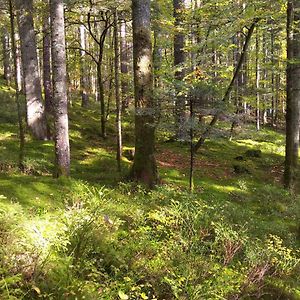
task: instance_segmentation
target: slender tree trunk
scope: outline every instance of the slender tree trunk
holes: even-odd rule
[[[20,93],[24,92],[23,75],[22,69],[21,56],[19,44],[19,39],[20,41],[19,35],[15,29],[14,42],[15,40],[16,54],[16,64],[17,62],[16,69],[16,77],[18,88],[20,92]]]
[[[105,99],[104,88],[102,72],[102,61],[97,63],[97,79],[98,85],[98,99],[100,103],[100,109],[101,135],[104,138],[106,138],[106,118]]]
[[[63,0],[50,0],[51,31],[52,68],[53,80],[53,97],[55,116],[55,156],[56,160],[54,177],[64,176],[68,176],[70,172],[70,154],[68,124],[68,109],[67,86],[66,54],[65,39],[64,16],[64,7]]]
[[[17,0],[16,3],[18,11],[18,20],[21,45],[21,50],[25,87],[25,92],[27,107],[27,125],[35,138],[41,140],[45,140],[48,138],[47,133],[47,125],[44,106],[42,100],[41,80],[40,80],[38,64],[37,51],[32,12],[33,11],[32,0]]]
[[[52,100],[52,90],[51,69],[51,44],[50,25],[50,21],[49,14],[45,14],[43,21],[43,84],[45,99],[45,105],[46,115],[50,115],[53,113]]]
[[[80,25],[79,29],[80,41],[80,49],[81,47],[80,54],[80,80],[81,100],[82,98],[81,106],[83,107],[87,107],[89,103],[88,86],[88,70],[86,60],[86,51],[85,53],[86,47],[86,30],[84,26],[85,25]],[[81,15],[81,21],[84,21],[82,20],[82,16]]]
[[[2,39],[3,53],[3,63],[4,79],[6,80],[7,84],[10,84],[11,79],[10,60],[10,41],[9,34],[6,28],[4,28],[3,31]]]
[[[121,70],[122,78],[121,82],[122,100],[122,110],[123,112],[127,109],[129,105],[128,88],[128,79],[126,78],[128,75],[128,67],[129,63],[128,50],[127,36],[126,21],[122,21],[121,26],[121,40],[120,38],[121,49],[120,53],[121,59]]]
[[[182,90],[181,83],[185,76],[184,71],[185,55],[184,51],[185,43],[185,35],[182,31],[183,14],[183,10],[185,6],[184,0],[173,0],[173,4],[175,23],[174,48],[174,67],[176,68],[175,75],[175,89],[177,95],[175,101],[175,138],[179,140],[183,140],[187,137],[184,129],[184,125],[186,120],[185,115],[185,97],[181,95]]]
[[[271,31],[271,62],[272,66],[271,75],[272,95],[271,101],[272,109],[271,118],[272,126],[275,127],[275,122],[277,110],[276,104],[275,87],[275,69],[277,65],[275,62],[275,45],[274,47],[275,39],[275,35],[274,28],[272,28]],[[274,26],[274,24],[271,25]]]
[[[118,14],[117,9],[114,13],[114,47],[115,53],[114,58],[115,80],[115,86],[116,108],[116,117],[117,139],[117,163],[118,171],[121,171],[121,167],[122,147],[122,126],[121,115],[122,109],[121,105],[120,90],[119,77],[120,65],[119,56],[120,52],[119,49],[118,28]]]
[[[287,19],[287,56],[288,60],[287,69],[287,102],[286,125],[286,152],[285,161],[284,186],[293,191],[298,180],[297,177],[298,153],[299,149],[299,138],[300,116],[300,38],[299,26],[300,18],[300,2],[296,0],[288,0]]]
[[[15,22],[14,11],[13,7],[12,0],[9,0],[9,12],[10,16],[11,36],[11,44],[14,66],[14,70],[15,92],[15,96],[17,107],[18,120],[19,130],[19,156],[18,165],[20,170],[23,171],[24,169],[24,156],[25,136],[23,123],[22,112],[21,103],[19,98],[20,92],[20,88],[18,80],[18,56],[15,37],[16,37],[15,30]]]
[[[156,162],[154,154],[155,136],[155,114],[153,92],[152,50],[150,18],[150,0],[132,0],[133,34],[133,50],[134,72],[135,102],[135,152],[134,161],[132,169],[132,178],[145,184],[151,188],[158,183],[158,175]]]
[[[243,65],[244,60],[254,31],[255,27],[259,20],[260,19],[255,19],[249,29],[245,41],[239,60],[233,75],[233,77],[228,87],[222,100],[225,104],[228,100],[230,96],[230,94],[234,87],[234,84]],[[217,122],[220,116],[221,112],[222,111],[217,111],[206,130],[203,133],[195,145],[194,148],[195,153],[199,150],[204,143],[207,138],[210,134],[214,126]]]
[[[256,29],[256,59],[255,63],[256,67],[256,81],[255,79],[256,85],[256,130],[259,131],[260,129],[260,90],[259,92],[260,86],[260,62],[259,58],[260,50],[260,43],[259,39],[260,39],[258,27]]]

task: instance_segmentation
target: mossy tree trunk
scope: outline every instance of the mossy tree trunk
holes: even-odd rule
[[[64,176],[68,176],[70,172],[70,150],[69,143],[68,120],[68,108],[67,85],[66,54],[65,39],[64,16],[64,7],[63,0],[50,0],[51,20],[51,38],[52,62],[53,84],[53,99],[55,119],[54,123],[55,125],[55,155],[56,161],[54,177]]]
[[[153,94],[153,81],[152,58],[151,25],[150,27],[150,0],[132,0],[133,34],[133,52],[134,74],[135,100],[135,155],[132,170],[132,179],[145,184],[151,188],[158,182],[158,175],[156,162],[154,154],[155,136],[155,104]]]

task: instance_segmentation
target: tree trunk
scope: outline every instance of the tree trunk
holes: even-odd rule
[[[287,56],[288,60],[287,69],[287,102],[286,125],[286,152],[285,161],[284,184],[286,188],[293,190],[297,181],[297,165],[298,161],[299,139],[300,113],[300,35],[299,29],[300,13],[300,2],[296,0],[288,0],[287,18],[288,16],[287,25]]]
[[[234,72],[233,77],[228,87],[222,100],[223,103],[225,103],[229,100],[231,91],[233,90],[236,79],[237,81],[238,75],[243,65],[246,54],[256,25],[258,23],[259,19],[255,19],[249,29],[244,44],[238,63]],[[204,143],[206,139],[210,134],[213,128],[217,122],[220,116],[221,112],[219,109],[214,116],[210,123],[203,133],[195,145],[194,148],[195,153],[199,150]]]
[[[97,73],[98,93],[98,100],[100,103],[100,113],[101,131],[101,136],[104,138],[106,138],[106,115],[105,104],[104,87],[102,75],[102,61],[97,63]]]
[[[11,36],[11,45],[14,65],[14,69],[15,91],[15,96],[17,107],[18,120],[19,130],[19,158],[18,165],[20,170],[23,171],[24,169],[24,155],[25,137],[22,114],[21,103],[19,97],[21,89],[19,85],[18,66],[18,56],[15,37],[16,37],[15,30],[15,20],[13,7],[12,0],[9,0],[9,12],[10,16]]]
[[[67,86],[66,55],[64,20],[64,11],[63,0],[50,0],[51,32],[52,67],[53,81],[53,97],[55,116],[55,156],[56,160],[54,177],[64,176],[68,176],[70,172],[70,149],[69,144],[68,121],[68,109]]]
[[[116,10],[114,13],[114,47],[115,53],[114,58],[115,80],[115,87],[116,109],[116,117],[117,139],[117,163],[118,171],[121,171],[121,167],[122,147],[122,132],[121,113],[122,111],[120,95],[119,73],[120,69],[119,52],[118,26],[118,14]]]
[[[80,25],[79,29],[80,41],[80,49],[81,47],[80,54],[80,80],[81,100],[82,98],[81,106],[83,107],[87,107],[89,103],[88,86],[89,85],[88,80],[88,72],[86,60],[86,51],[85,53],[86,47],[86,30],[84,26],[85,25]],[[82,18],[81,16],[81,21],[83,21]]]
[[[18,21],[21,44],[21,51],[25,88],[25,92],[27,107],[27,125],[35,138],[41,140],[47,140],[47,125],[44,106],[42,102],[42,96],[41,83],[39,73],[36,42],[32,13],[33,9],[32,4],[32,0],[17,0],[16,3],[18,11]]]
[[[259,31],[257,26],[256,31],[256,59],[255,63],[256,67],[256,81],[255,79],[256,85],[256,130],[259,131],[260,129],[260,90],[259,92],[260,86],[260,62],[259,58],[260,50],[259,45],[260,47],[260,40],[259,42],[260,37],[259,36]]]
[[[9,34],[6,28],[4,28],[3,31],[2,41],[3,51],[3,63],[4,79],[6,80],[7,84],[9,84],[11,80],[10,58],[11,57],[10,52],[10,41]]]
[[[153,95],[153,82],[152,59],[151,27],[150,24],[150,0],[132,0],[133,35],[133,52],[134,74],[135,100],[135,152],[134,161],[132,169],[132,178],[147,185],[150,188],[158,183],[158,175],[156,162],[154,154],[155,136],[155,111]]]
[[[184,124],[186,120],[185,115],[185,97],[179,94],[182,92],[181,83],[184,77],[184,69],[185,55],[184,51],[185,43],[185,34],[181,32],[182,30],[183,13],[184,5],[185,4],[184,0],[173,0],[173,4],[175,23],[174,48],[174,67],[176,68],[175,73],[175,88],[176,92],[175,107],[175,138],[179,140],[183,140],[187,137],[184,128]]]
[[[128,66],[129,62],[128,51],[128,46],[126,38],[127,38],[126,21],[122,21],[121,26],[121,41],[120,39],[121,49],[120,53],[121,57],[121,69],[122,79],[121,83],[122,99],[122,111],[124,111],[128,108],[129,104],[128,89],[128,79],[125,77],[128,76]]]
[[[50,23],[49,14],[45,14],[43,21],[43,84],[45,99],[45,105],[46,115],[49,115],[53,113],[52,100],[52,91],[51,70],[51,42],[50,27]]]

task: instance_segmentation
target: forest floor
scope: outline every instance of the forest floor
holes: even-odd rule
[[[83,109],[75,100],[70,110],[71,167],[71,179],[52,179],[54,154],[53,141],[33,141],[27,133],[25,152],[25,173],[20,173],[17,168],[18,150],[17,119],[13,91],[0,82],[0,87],[0,231],[0,299],[215,299],[300,299],[300,251],[300,197],[283,190],[281,182],[284,158],[284,135],[267,128],[258,133],[250,125],[238,129],[232,142],[223,137],[208,140],[197,155],[195,165],[195,191],[189,194],[189,147],[180,143],[167,143],[162,131],[158,132],[157,158],[162,184],[153,191],[147,191],[142,187],[124,180],[132,163],[124,157],[122,164],[122,173],[117,172],[115,157],[114,118],[108,121],[108,138],[104,141],[100,136],[98,107]],[[124,148],[129,149],[133,148],[132,123],[129,116],[124,123]]]

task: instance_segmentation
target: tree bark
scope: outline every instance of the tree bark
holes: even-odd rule
[[[45,105],[46,115],[49,115],[53,113],[52,100],[53,94],[52,96],[52,91],[51,68],[51,45],[50,24],[50,20],[48,12],[44,17],[43,22],[43,84],[45,99]]]
[[[19,96],[20,96],[21,86],[19,86],[18,65],[18,56],[16,43],[15,36],[16,38],[15,27],[15,21],[13,5],[12,0],[9,0],[9,12],[10,16],[11,36],[11,48],[13,56],[14,68],[15,93],[15,97],[17,106],[18,121],[19,131],[19,150],[18,165],[20,170],[23,171],[24,169],[24,155],[25,139],[25,135],[23,123],[22,111],[21,106],[21,102]]]
[[[287,60],[288,58],[287,67],[287,100],[286,123],[286,150],[285,161],[284,184],[285,188],[293,190],[297,181],[297,169],[298,161],[299,139],[300,113],[300,34],[299,30],[300,14],[300,3],[296,0],[288,0],[287,19]]]
[[[134,75],[135,99],[135,152],[134,161],[132,169],[132,178],[137,181],[144,183],[151,188],[158,183],[158,175],[156,162],[154,154],[155,136],[155,106],[153,96],[153,82],[152,59],[152,52],[150,14],[150,0],[132,0],[133,35],[133,53]]]
[[[83,107],[87,107],[89,103],[88,86],[89,85],[88,80],[87,72],[88,72],[86,60],[86,51],[85,53],[86,47],[86,31],[85,26],[81,24],[79,28],[80,44],[80,49],[81,47],[80,54],[80,80],[81,100],[82,98],[81,106]],[[81,21],[83,21],[82,15],[81,17]]]
[[[4,79],[6,80],[7,84],[10,84],[11,78],[10,59],[11,55],[10,54],[10,41],[9,34],[6,28],[4,28],[3,31],[2,39],[3,53],[3,63]]]
[[[260,129],[260,90],[259,92],[260,86],[260,61],[259,57],[260,51],[260,39],[258,27],[256,29],[256,58],[255,62],[256,68],[256,80],[255,78],[256,86],[256,130],[259,131]]]
[[[53,97],[55,117],[55,156],[56,160],[54,177],[65,176],[69,176],[70,172],[70,150],[69,143],[68,120],[68,109],[67,86],[66,54],[64,20],[64,11],[63,0],[50,0],[51,31],[52,68],[53,80]]]
[[[120,66],[119,53],[120,53],[119,49],[118,28],[118,14],[117,9],[114,13],[114,53],[114,58],[115,80],[115,87],[116,109],[116,117],[117,139],[117,165],[119,173],[121,170],[122,144],[122,126],[121,115],[122,109],[121,105],[120,90],[119,76]]]
[[[121,40],[120,38],[121,49],[120,53],[121,59],[121,70],[122,78],[121,82],[122,100],[122,110],[123,112],[127,109],[129,105],[128,88],[128,79],[125,77],[128,76],[128,66],[129,62],[128,51],[128,44],[126,39],[127,37],[126,21],[124,19],[121,24]]]
[[[16,4],[18,11],[18,21],[21,45],[22,62],[25,87],[25,92],[27,107],[27,125],[35,138],[41,140],[45,140],[48,138],[47,133],[47,125],[44,106],[42,100],[41,80],[40,80],[38,63],[36,41],[32,12],[33,11],[32,0],[17,0]]]
[[[179,94],[182,92],[181,83],[185,76],[184,71],[185,55],[184,51],[185,43],[185,36],[181,29],[183,20],[183,10],[185,6],[185,0],[173,0],[173,8],[174,10],[173,15],[175,19],[174,52],[174,67],[176,68],[175,73],[175,89],[176,93],[175,106],[175,138],[179,140],[183,140],[186,138],[186,134],[184,130],[184,124],[186,120],[185,115],[185,97]]]

